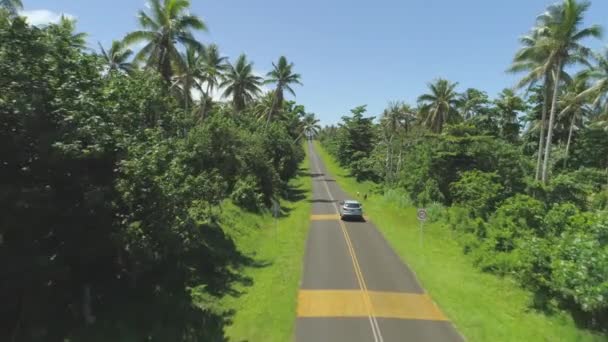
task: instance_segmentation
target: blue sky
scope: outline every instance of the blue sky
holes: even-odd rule
[[[244,52],[254,61],[257,72],[266,73],[271,67],[271,62],[283,54],[296,64],[296,71],[302,74],[304,86],[296,88],[297,100],[318,116],[324,124],[335,123],[353,107],[367,103],[370,116],[379,114],[390,100],[402,100],[415,104],[416,97],[424,92],[429,81],[441,77],[460,82],[460,91],[472,86],[486,91],[492,96],[514,83],[515,77],[504,72],[518,47],[517,38],[529,30],[536,18],[552,0],[347,0],[258,0],[192,0],[192,12],[202,17],[208,25],[210,32],[197,34],[201,41],[217,43],[225,55],[232,57]],[[137,28],[136,13],[146,5],[144,0],[23,0],[26,12],[36,22],[54,21],[58,13],[66,13],[78,19],[78,29],[88,33],[92,45],[98,41],[107,46],[110,42]],[[608,27],[608,0],[594,0],[586,18],[587,24],[598,24]],[[606,46],[606,39],[588,43],[595,48]]]

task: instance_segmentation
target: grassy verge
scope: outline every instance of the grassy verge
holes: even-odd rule
[[[466,338],[471,341],[606,341],[606,336],[601,336],[578,328],[567,314],[555,314],[550,316],[529,309],[531,294],[524,290],[511,280],[480,272],[462,252],[461,248],[451,235],[450,231],[440,222],[425,225],[423,242],[421,244],[419,223],[416,218],[416,209],[412,207],[402,207],[395,201],[380,195],[371,193],[374,183],[359,183],[347,174],[337,163],[316,141],[316,147],[328,170],[347,193],[354,194],[358,191],[371,194],[364,203],[365,211],[402,259],[413,269],[422,285]]]
[[[294,193],[292,198],[281,203],[284,215],[276,222],[270,214],[263,215],[247,213],[231,205],[225,206],[223,216],[229,220],[229,234],[234,240],[239,250],[265,265],[258,267],[252,267],[244,269],[243,276],[251,278],[253,282],[250,286],[242,286],[237,289],[242,295],[223,298],[222,308],[234,310],[233,323],[225,330],[230,341],[287,341],[292,339],[296,314],[297,294],[301,274],[305,242],[309,226],[310,202],[312,185],[309,170],[308,157],[302,165],[300,175],[291,182]]]

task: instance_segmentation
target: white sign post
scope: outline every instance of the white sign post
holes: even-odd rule
[[[417,217],[420,222],[420,246],[423,247],[423,229],[424,223],[427,219],[427,213],[426,209],[422,208],[421,208],[417,210]]]

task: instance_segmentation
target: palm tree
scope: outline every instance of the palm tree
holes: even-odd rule
[[[55,44],[61,44],[64,46],[68,46],[72,48],[79,49],[85,49],[86,45],[86,33],[74,33],[76,30],[76,21],[67,17],[62,15],[58,24],[54,25],[49,25],[48,29],[50,38],[56,40]]]
[[[515,73],[527,71],[527,75],[522,78],[516,86],[517,88],[528,87],[529,90],[541,81],[543,85],[543,102],[541,114],[539,139],[535,177],[536,181],[541,179],[541,170],[545,140],[546,119],[551,95],[550,89],[552,82],[552,66],[546,63],[550,52],[547,46],[538,43],[540,38],[541,31],[539,28],[535,28],[530,35],[521,37],[520,40],[523,46],[517,53],[511,66],[507,71]]]
[[[385,171],[386,179],[391,182],[392,179],[392,167],[394,144],[394,138],[402,127],[404,127],[405,115],[403,109],[406,105],[399,102],[390,102],[387,109],[385,109],[380,118],[380,124],[384,138],[384,143],[386,146]]]
[[[199,81],[202,77],[201,55],[198,48],[191,47],[187,47],[185,53],[180,53],[180,61],[178,65],[178,73],[175,78],[174,85],[179,86],[180,92],[184,102],[184,106],[187,112],[189,111],[192,100],[191,92],[194,87],[201,91],[201,86]]]
[[[483,105],[487,104],[488,98],[486,93],[473,88],[469,88],[461,95],[458,101],[458,107],[461,111],[460,114],[462,118],[466,120],[478,114]]]
[[[578,97],[586,97],[590,96],[593,97],[593,103],[599,110],[605,112],[602,114],[608,114],[608,48],[606,48],[602,54],[597,53],[593,54],[593,58],[597,64],[591,66],[586,70],[581,73],[581,76],[596,82],[590,87],[581,93]]]
[[[559,113],[559,117],[567,120],[569,128],[564,161],[564,167],[566,167],[573,134],[573,131],[579,128],[583,123],[586,118],[590,116],[592,110],[587,103],[586,97],[582,96],[588,88],[587,79],[583,76],[578,76],[569,86],[566,91],[561,97],[559,101],[560,108],[564,109]]]
[[[109,50],[106,51],[99,42],[99,46],[101,51],[102,57],[108,68],[108,71],[120,71],[128,73],[131,73],[133,69],[133,64],[127,61],[133,53],[133,51],[127,48],[123,41],[114,40]]]
[[[588,48],[582,45],[581,41],[590,37],[600,37],[602,33],[601,26],[592,26],[581,29],[584,14],[591,4],[587,1],[564,0],[563,3],[550,6],[546,12],[538,18],[541,38],[537,42],[538,49],[549,51],[545,64],[547,66],[552,66],[553,80],[553,92],[551,100],[547,138],[545,146],[545,153],[542,170],[542,181],[546,184],[547,178],[555,118],[558,104],[557,102],[561,83],[561,76],[565,65],[580,62],[584,62],[591,52]]]
[[[0,9],[2,8],[6,9],[9,13],[11,15],[15,15],[19,12],[17,11],[23,9],[22,1],[20,0],[0,0]]]
[[[203,95],[205,97],[201,107],[201,116],[205,117],[208,105],[211,101],[213,90],[217,88],[225,70],[228,68],[227,57],[221,56],[218,46],[214,44],[210,44],[204,48],[200,61],[201,65],[201,77],[206,86],[206,89]]]
[[[444,124],[458,120],[459,116],[456,110],[458,102],[458,94],[455,90],[458,84],[444,79],[439,79],[429,85],[430,93],[421,95],[418,99],[421,117],[423,124],[434,132],[438,133],[442,131]]]
[[[312,113],[306,113],[302,121],[303,129],[303,133],[307,138],[308,140],[312,140],[313,137],[316,136],[321,128],[319,124],[319,120],[314,117],[316,116]]]
[[[253,114],[257,119],[259,121],[266,119],[269,111],[271,110],[274,105],[275,101],[275,95],[273,91],[268,91],[260,96],[258,98],[253,106]],[[300,120],[299,116],[297,119]]]
[[[262,83],[262,78],[253,74],[253,63],[247,61],[247,58],[245,54],[241,54],[234,65],[230,64],[228,66],[227,71],[224,76],[224,81],[220,84],[220,88],[224,88],[223,97],[232,97],[232,102],[234,107],[237,111],[241,111],[251,100],[261,92],[260,87]]]
[[[263,83],[268,84],[276,84],[275,92],[275,102],[268,114],[267,125],[277,108],[282,108],[282,105],[284,97],[284,90],[286,90],[294,96],[295,96],[295,92],[291,87],[292,84],[302,85],[301,80],[301,75],[293,72],[294,64],[287,61],[286,57],[281,56],[276,64],[273,62],[273,70],[267,73],[267,80]]]
[[[168,84],[174,73],[173,65],[180,63],[180,56],[177,43],[196,48],[201,48],[201,44],[195,39],[191,31],[196,30],[206,31],[206,25],[201,19],[187,12],[190,5],[190,0],[150,0],[151,13],[149,14],[144,11],[140,11],[138,17],[142,30],[131,32],[124,39],[129,44],[143,42],[147,43],[137,54],[135,59],[139,61],[146,60],[147,67],[155,67],[161,74]]]
[[[499,95],[498,99],[495,102],[500,114],[500,118],[499,118],[502,137],[512,141],[517,138],[519,131],[519,126],[517,114],[525,110],[526,109],[526,105],[523,99],[516,95],[512,89],[504,89]]]

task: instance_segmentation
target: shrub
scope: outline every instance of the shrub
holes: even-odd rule
[[[475,169],[474,171],[462,172],[458,181],[450,185],[454,202],[464,207],[468,208],[480,216],[485,217],[494,207],[498,199],[503,188],[496,180],[496,173],[481,172]]]

